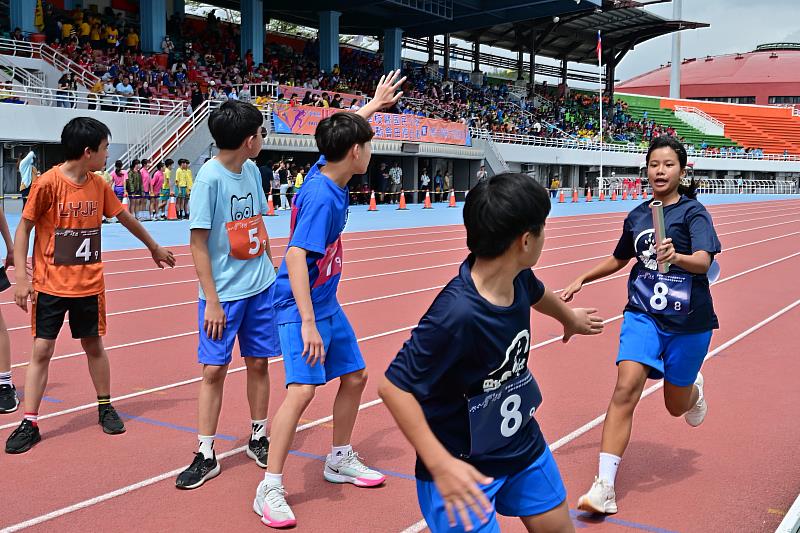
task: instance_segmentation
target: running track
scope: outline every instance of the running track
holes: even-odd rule
[[[196,360],[196,285],[187,246],[171,248],[179,255],[179,268],[157,271],[145,250],[129,250],[105,254],[109,332],[105,340],[111,360],[115,406],[127,420],[127,434],[106,437],[97,425],[93,390],[79,344],[63,331],[51,367],[49,388],[41,410],[42,443],[22,456],[3,455],[0,527],[38,531],[136,530],[147,531],[265,531],[251,508],[254,489],[264,472],[243,454],[249,423],[241,360],[233,357],[216,447],[223,474],[195,492],[176,491],[173,480],[196,448],[196,403],[199,369]],[[800,396],[795,377],[800,371],[800,341],[795,333],[800,322],[800,288],[794,279],[800,267],[800,200],[711,206],[725,252],[719,257],[723,275],[712,291],[722,327],[715,335],[705,371],[710,412],[705,424],[696,430],[666,414],[656,381],[638,409],[633,438],[618,479],[620,513],[602,522],[574,513],[576,528],[592,531],[773,531],[800,491],[799,428],[796,419]],[[358,334],[372,378],[365,392],[353,444],[369,463],[389,473],[387,486],[370,490],[330,485],[322,480],[320,457],[328,453],[333,386],[321,388],[302,422],[284,478],[301,531],[422,531],[413,480],[413,453],[375,393],[380,376],[434,296],[455,273],[465,254],[463,227],[443,226],[345,234],[345,271],[338,295]],[[571,507],[595,475],[600,423],[615,381],[614,357],[626,292],[625,273],[584,287],[575,304],[599,308],[608,325],[603,336],[560,343],[558,324],[540,315],[534,315],[532,367],[545,397],[538,419],[559,463]],[[546,248],[535,272],[554,291],[613,250],[624,214],[553,218],[548,224]],[[11,291],[5,292],[0,305],[11,332],[15,383],[22,385],[31,344],[27,316],[11,303]],[[283,396],[283,367],[278,358],[272,366],[271,417]],[[0,438],[4,441],[21,418],[21,411],[0,419]],[[502,519],[503,531],[520,531],[517,521]],[[275,257],[281,257],[286,239],[272,242]]]

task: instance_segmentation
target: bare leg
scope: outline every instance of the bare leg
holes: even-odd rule
[[[612,454],[621,457],[624,453],[630,439],[634,411],[639,401],[646,382],[648,370],[644,365],[631,361],[621,361],[618,367],[618,378],[603,427],[601,446],[601,452]]]
[[[287,388],[287,394],[273,420],[270,435],[270,451],[268,461],[267,472],[273,474],[282,474],[285,462],[294,437],[299,420],[315,395],[315,385],[291,384]]]
[[[247,368],[247,394],[250,410],[251,420],[262,420],[267,418],[270,394],[270,383],[268,359],[264,358],[244,357]]]
[[[203,378],[200,389],[198,400],[198,434],[208,436],[216,434],[222,403],[224,384],[228,369],[228,365],[217,366],[213,365],[203,365]]]
[[[24,402],[25,412],[32,413],[38,412],[48,379],[49,364],[55,348],[55,340],[35,338],[34,340],[33,353],[26,373]]]
[[[367,382],[367,376],[366,369],[341,376],[339,389],[333,406],[333,421],[334,425],[333,436],[333,446],[344,446],[350,444],[353,430],[362,394]]]
[[[110,396],[110,366],[108,357],[102,341],[102,337],[88,337],[81,339],[81,344],[86,352],[88,366],[91,378],[98,396]]]
[[[548,511],[538,515],[519,517],[529,533],[574,533],[575,529],[569,515],[569,512],[566,500],[558,506]]]
[[[680,387],[664,381],[664,397],[665,405],[669,413],[675,417],[680,417],[692,408],[696,404],[699,399],[699,391],[694,384],[687,386]]]

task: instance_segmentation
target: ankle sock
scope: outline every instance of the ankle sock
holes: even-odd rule
[[[345,457],[352,452],[352,446],[350,444],[343,446],[332,446],[331,450],[330,459],[331,464],[337,464]]]
[[[262,420],[251,420],[251,436],[250,440],[258,440],[261,438],[266,436],[266,427],[268,419],[266,418]]]
[[[9,372],[0,372],[0,386],[5,385],[11,386],[12,384],[11,375],[11,371],[7,371]]]
[[[265,472],[265,476],[264,478],[267,485],[271,487],[280,486],[284,483],[282,483],[283,474],[276,474]]]
[[[614,486],[618,468],[621,461],[621,457],[612,454],[600,452],[599,457],[599,469],[598,478],[605,481],[612,486]]]
[[[25,412],[24,415],[23,419],[25,420],[29,420],[32,424],[34,427],[38,427],[38,412]]]
[[[199,447],[199,453],[202,453],[205,459],[212,459],[214,456],[214,449],[213,451],[215,435],[206,436],[202,435],[198,435]]]

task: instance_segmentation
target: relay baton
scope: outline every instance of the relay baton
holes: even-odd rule
[[[655,200],[651,202],[651,206],[653,222],[653,226],[655,231],[656,247],[660,246],[666,237],[665,232],[665,226],[663,210],[663,202]],[[659,272],[665,274],[669,272],[669,263],[659,263],[658,268]]]

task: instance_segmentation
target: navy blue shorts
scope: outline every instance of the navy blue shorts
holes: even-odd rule
[[[303,344],[300,321],[278,325],[278,329],[281,347],[284,357],[286,385],[295,384],[321,385],[346,374],[363,370],[365,366],[353,329],[343,311],[339,309],[333,316],[316,320],[316,325],[323,342],[325,353],[325,364],[318,363],[311,367],[306,361],[307,355],[303,356]]]
[[[204,330],[203,326],[206,301],[200,298],[198,308],[199,339],[198,348],[198,363],[221,366],[231,363],[234,343],[238,336],[240,352],[243,357],[256,357],[261,358],[278,356],[281,352],[278,339],[276,318],[273,306],[274,284],[262,292],[245,299],[221,303],[227,321],[221,340],[211,340]]]
[[[704,332],[679,334],[662,331],[651,317],[646,314],[626,311],[621,329],[619,349],[617,362],[628,360],[640,363],[650,368],[648,377],[652,379],[664,379],[673,385],[683,387],[693,384],[707,354],[712,335],[712,330]]]
[[[555,508],[566,500],[566,492],[558,468],[550,449],[546,447],[544,452],[535,461],[519,472],[509,476],[495,478],[493,482],[481,487],[494,508],[486,524],[481,525],[476,515],[469,511],[474,533],[501,533],[496,517],[496,513],[504,516],[521,517],[539,515]],[[432,533],[448,532],[452,533],[465,531],[460,519],[456,527],[450,528],[444,502],[434,482],[417,480],[417,489],[418,499],[422,513]]]

